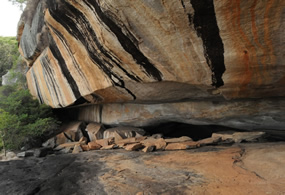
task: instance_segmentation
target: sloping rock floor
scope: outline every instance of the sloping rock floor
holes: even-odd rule
[[[68,195],[73,194],[77,195],[112,194],[116,195],[121,194],[162,194],[166,195],[179,194],[256,194],[260,195],[265,194],[285,194],[285,142],[276,142],[272,143],[237,143],[230,146],[209,146],[188,150],[166,151],[156,151],[149,153],[145,153],[141,151],[127,151],[122,149],[112,150],[94,150],[77,154],[71,154],[49,155],[42,158],[30,157],[18,160],[4,161],[0,162],[0,194],[25,195],[43,194],[44,195]]]

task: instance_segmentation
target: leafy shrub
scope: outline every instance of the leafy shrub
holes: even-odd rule
[[[6,148],[13,149],[18,149],[25,144],[25,142],[41,138],[42,135],[47,132],[52,131],[58,128],[59,122],[55,118],[52,112],[51,108],[45,105],[41,105],[37,100],[33,99],[28,90],[26,89],[20,88],[16,85],[14,86],[2,86],[0,89],[0,129],[2,136],[5,142]]]

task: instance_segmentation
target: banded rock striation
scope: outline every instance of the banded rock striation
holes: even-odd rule
[[[151,118],[160,121],[176,121],[199,124],[217,124],[248,129],[260,129],[267,128],[284,130],[285,112],[284,106],[285,86],[284,39],[285,11],[285,1],[279,0],[266,1],[248,0],[227,1],[209,0],[202,1],[198,0],[119,0],[33,0],[28,5],[19,23],[18,36],[20,51],[30,68],[26,76],[31,93],[41,101],[55,108],[60,108],[82,104],[98,104],[80,108],[78,119],[112,124],[139,120],[146,126]],[[120,116],[111,121],[115,113],[120,113]]]

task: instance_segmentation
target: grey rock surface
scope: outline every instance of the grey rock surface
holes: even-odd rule
[[[77,154],[71,154],[53,155],[42,158],[38,158],[32,157],[19,160],[0,162],[0,194],[26,195],[30,194],[37,195],[92,195],[97,194],[101,195],[136,194],[139,192],[146,194],[216,194],[230,194],[233,190],[238,194],[262,194],[267,191],[270,194],[282,194],[285,189],[284,185],[285,177],[284,160],[285,142],[277,143],[238,144],[230,147],[218,146],[208,146],[196,149],[171,152],[165,151],[148,153],[119,150],[90,151]]]

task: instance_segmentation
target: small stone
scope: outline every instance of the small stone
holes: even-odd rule
[[[125,150],[132,151],[138,150],[139,149],[143,147],[143,144],[141,143],[133,143],[135,144],[130,144],[126,146],[125,145]]]
[[[72,152],[73,154],[77,154],[83,151],[80,145],[81,144],[76,144],[74,147],[73,151]]]
[[[21,152],[17,154],[17,157],[22,158],[26,157],[26,152]]]
[[[20,158],[32,156],[34,155],[34,151],[30,150],[22,152],[21,152],[17,154],[17,157],[21,157]]]
[[[89,142],[88,145],[89,149],[92,150],[99,150],[102,146],[95,141],[91,142]]]
[[[145,147],[144,147],[142,151],[145,152],[151,152],[155,150],[155,146],[147,146]]]
[[[136,195],[144,195],[144,193],[143,192],[140,192],[136,193]]]
[[[164,138],[165,142],[170,143],[176,143],[189,141],[193,141],[190,137],[186,136],[183,136],[179,138],[175,138],[165,139]]]

